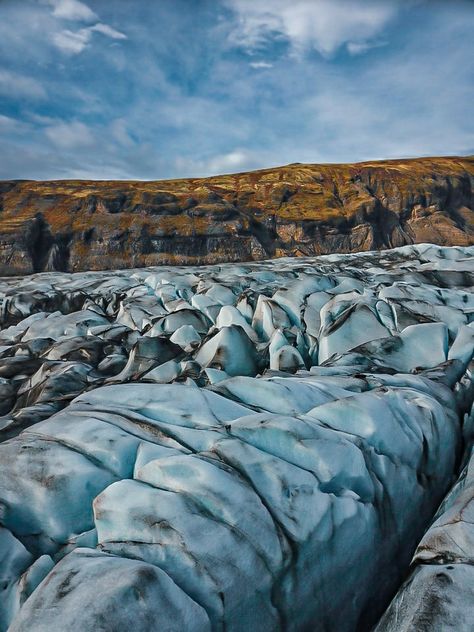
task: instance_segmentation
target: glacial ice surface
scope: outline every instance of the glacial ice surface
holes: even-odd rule
[[[73,274],[49,273],[0,280],[0,630],[74,632],[135,630],[244,631],[368,630],[376,623],[378,631],[470,630],[474,616],[474,459],[472,455],[474,386],[471,377],[474,342],[474,248],[443,248],[426,244],[379,252],[188,268],[169,267]]]

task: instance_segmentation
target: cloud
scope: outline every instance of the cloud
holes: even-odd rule
[[[231,171],[238,170],[244,167],[249,161],[250,156],[247,152],[240,150],[235,150],[228,153],[216,156],[207,161],[207,170],[213,173],[220,173],[231,170]]]
[[[226,4],[234,13],[236,17],[230,36],[230,41],[252,52],[261,49],[271,43],[272,39],[285,38],[294,53],[301,54],[312,49],[327,57],[333,56],[343,45],[352,46],[352,51],[362,52],[370,48],[372,39],[380,34],[397,13],[397,4],[389,0],[377,3],[365,0],[294,0],[290,3],[285,0],[225,0]]]
[[[53,42],[55,46],[65,53],[74,55],[82,52],[88,44],[91,38],[91,32],[88,28],[77,31],[72,31],[67,29],[54,34],[53,37]]]
[[[93,146],[95,142],[94,136],[88,126],[81,122],[77,121],[69,122],[61,121],[44,129],[45,133],[47,137],[57,148],[69,150]]]
[[[14,118],[10,117],[0,114],[0,132],[4,133],[19,132],[23,131],[27,126],[22,122]]]
[[[378,41],[369,42],[365,41],[357,42],[352,41],[347,43],[347,48],[348,52],[352,55],[360,55],[366,53],[369,49],[379,48],[388,44],[384,41],[376,42]]]
[[[89,31],[97,32],[102,34],[113,39],[127,39],[127,36],[123,33],[106,24],[100,22],[89,28]]]
[[[53,42],[63,53],[75,55],[79,54],[87,47],[91,40],[94,32],[96,32],[115,40],[119,40],[127,39],[126,35],[104,23],[98,23],[90,27],[81,28],[77,31],[72,31],[68,29],[63,30],[53,35]]]
[[[111,122],[109,127],[113,139],[121,145],[125,147],[129,147],[135,144],[129,134],[126,120],[122,118],[118,118]]]
[[[254,62],[250,62],[250,64],[249,64],[252,68],[259,69],[272,68],[273,64],[268,62],[262,61],[258,61]]]
[[[203,159],[197,159],[187,156],[178,156],[175,160],[175,168],[179,175],[185,177],[196,175],[203,177],[219,174],[233,173],[241,171],[246,171],[258,168],[264,164],[268,167],[270,158],[262,153],[241,149],[236,149],[226,153],[212,155]]]
[[[84,3],[77,0],[49,0],[48,3],[53,6],[53,15],[58,18],[74,21],[93,21],[98,19],[97,15]]]
[[[37,100],[41,100],[46,98],[46,91],[39,81],[29,77],[13,72],[1,69],[0,70],[0,94],[7,97],[25,98]]]
[[[98,33],[115,40],[120,40],[127,39],[127,36],[110,25],[100,21],[98,15],[93,11],[84,3],[77,0],[42,0],[48,5],[53,7],[52,15],[60,24],[63,19],[72,22],[88,22],[89,26],[84,26],[76,30],[69,28],[53,31],[51,34],[51,40],[56,47],[64,53],[70,55],[78,55],[88,46],[92,39],[93,33]]]

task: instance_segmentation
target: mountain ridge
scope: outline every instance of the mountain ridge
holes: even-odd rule
[[[344,164],[293,164],[254,171],[199,178],[148,181],[118,180],[56,180],[52,181],[12,180],[0,182],[0,275],[25,274],[47,270],[75,271],[138,267],[163,264],[192,265],[233,261],[259,260],[282,256],[302,256],[387,248],[422,242],[462,246],[474,244],[474,157],[447,157],[396,159]]]

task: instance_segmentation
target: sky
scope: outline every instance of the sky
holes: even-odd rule
[[[293,163],[344,162],[435,155],[473,155],[474,149],[474,1],[463,0],[0,0],[0,179],[155,179],[214,175]]]

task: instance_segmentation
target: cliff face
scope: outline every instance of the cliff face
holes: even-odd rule
[[[298,256],[388,248],[413,243],[430,242],[442,245],[474,245],[474,157],[464,158],[430,158],[341,165],[292,165],[253,172],[207,178],[149,182],[69,181],[0,181],[0,275],[26,274],[45,270],[80,271],[168,264],[197,264],[264,259],[281,256]]]

